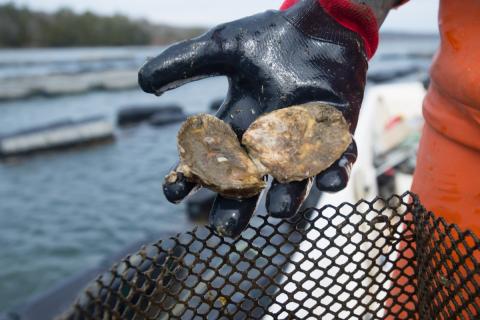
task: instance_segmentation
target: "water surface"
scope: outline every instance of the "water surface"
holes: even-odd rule
[[[162,179],[176,159],[176,134],[179,124],[153,129],[146,124],[125,130],[117,130],[116,143],[80,150],[40,155],[13,163],[0,163],[0,312],[25,301],[33,294],[45,291],[59,281],[99,262],[105,257],[146,236],[182,227],[185,222],[182,206],[171,205],[163,197],[161,190]],[[179,103],[189,113],[206,112],[211,100],[224,96],[228,84],[224,78],[212,78],[182,87],[159,98],[142,93],[139,89],[115,92],[90,92],[80,95],[12,101],[0,103],[0,134],[68,118],[78,119],[98,114],[107,116],[113,122],[117,110],[124,105],[151,103]],[[0,52],[0,80],[36,75],[75,73],[120,68],[138,68],[147,57],[159,52],[160,48],[84,48],[78,49],[9,50]],[[379,52],[371,64],[371,72],[384,71],[416,65],[426,70],[439,39],[397,40],[382,42]]]

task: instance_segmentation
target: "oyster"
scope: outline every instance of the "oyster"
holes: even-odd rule
[[[178,148],[180,156],[180,163],[176,170],[166,177],[167,183],[176,180],[177,173],[181,173],[188,179],[228,197],[248,198],[257,194],[266,186],[262,177],[266,174],[260,171],[241,146],[237,137],[230,125],[211,115],[205,114],[200,114],[187,119],[182,126],[178,134]]]
[[[243,148],[229,124],[211,115],[203,114],[191,117],[182,125],[178,135],[178,148],[180,156],[180,165],[165,178],[167,183],[177,182],[179,175],[184,175],[188,180],[209,188],[226,197],[246,198],[259,194],[266,184],[262,177],[269,173],[281,183],[304,180],[318,174],[332,165],[346,150],[352,141],[349,126],[341,112],[333,107],[316,102],[282,109],[260,116],[245,132],[242,139]]]
[[[334,107],[314,102],[307,104],[280,109],[259,117],[248,129],[243,136],[242,143],[247,149],[250,156],[263,171],[267,172],[282,183],[294,181],[300,181],[318,174],[332,165],[346,151],[352,140],[348,124],[340,111]]]

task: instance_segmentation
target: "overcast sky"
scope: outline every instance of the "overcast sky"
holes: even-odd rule
[[[32,8],[52,11],[62,7],[68,7],[78,12],[89,10],[103,14],[121,13],[136,18],[146,18],[154,22],[166,23],[176,25],[188,26],[188,25],[211,26],[219,23],[232,20],[266,10],[278,8],[283,0],[12,0],[0,0],[0,3],[12,2],[28,6]],[[391,12],[384,25],[383,30],[421,32],[437,32],[437,13],[439,0],[412,0],[399,9]]]

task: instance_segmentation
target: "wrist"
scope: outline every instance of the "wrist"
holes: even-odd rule
[[[338,27],[334,28],[325,27],[325,22],[332,20],[348,31],[353,32],[363,40],[363,47],[368,59],[373,56],[378,46],[379,39],[378,34],[379,24],[376,16],[373,10],[368,6],[364,4],[359,4],[346,0],[307,0],[303,1],[293,0],[286,0],[280,10],[290,9],[287,12],[288,17],[293,20],[296,25],[308,31],[308,33],[321,33],[323,37],[328,32],[327,38],[337,37],[333,40],[339,41],[342,37],[348,41],[352,36],[347,32]],[[399,0],[390,0],[396,2]],[[325,18],[326,15],[330,18]]]
[[[283,13],[284,17],[300,30],[304,34],[327,42],[334,43],[347,47],[358,47],[367,58],[367,51],[360,35],[357,33],[349,29],[344,27],[340,24],[324,10],[317,0],[306,0],[299,3]]]

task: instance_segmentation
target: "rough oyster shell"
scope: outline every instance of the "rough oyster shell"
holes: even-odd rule
[[[266,186],[262,177],[266,174],[259,170],[241,146],[237,137],[230,125],[211,115],[205,114],[200,114],[187,119],[182,126],[178,134],[178,148],[180,156],[180,164],[176,171],[183,173],[187,179],[198,183],[228,197],[237,197],[246,198],[258,194]],[[176,173],[172,172],[167,178],[167,181],[176,179]]]
[[[318,174],[332,165],[346,150],[352,141],[349,126],[340,111],[334,107],[314,102],[302,105],[294,106],[274,111],[258,118],[243,135],[242,144],[246,147],[250,157],[265,171],[282,183],[294,181],[300,181]]]
[[[230,125],[211,115],[203,114],[191,117],[182,125],[178,135],[178,146],[180,157],[180,163],[175,172],[170,173],[166,178],[167,183],[174,183],[177,178],[177,173],[181,173],[189,180],[211,189],[227,197],[246,198],[258,194],[266,186],[262,177],[269,173],[281,183],[304,180],[320,173],[332,165],[346,150],[352,141],[349,126],[341,112],[334,107],[315,102],[281,109],[259,117],[248,129],[243,136],[242,143],[246,149],[242,147]]]

